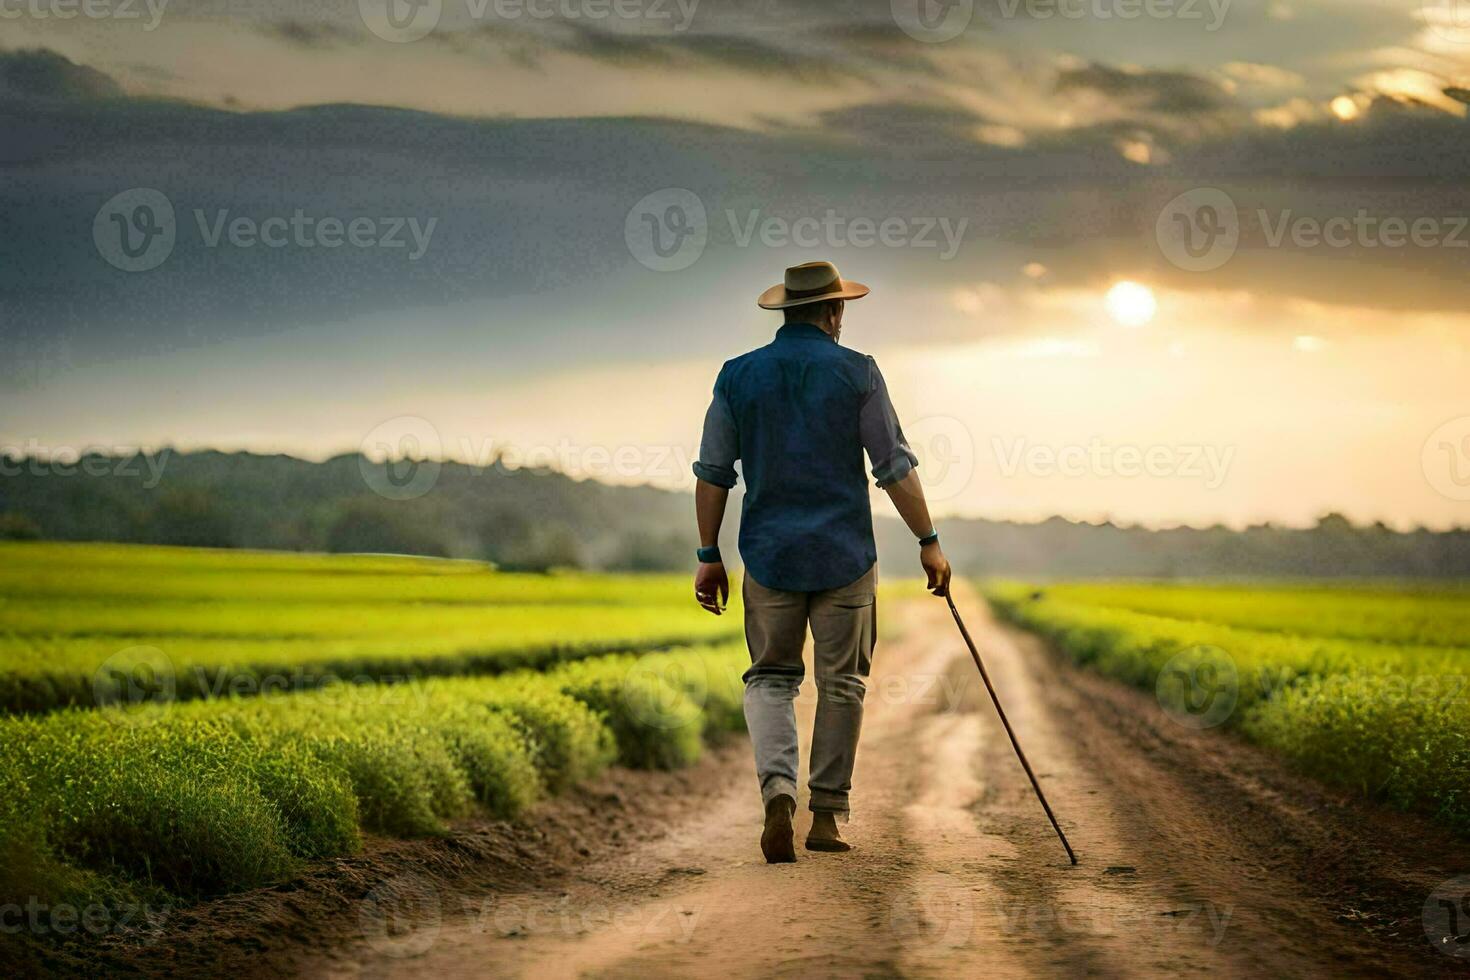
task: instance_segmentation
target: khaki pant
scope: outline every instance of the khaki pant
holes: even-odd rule
[[[782,591],[763,587],[747,572],[743,587],[745,629],[752,665],[743,677],[746,683],[744,707],[764,803],[781,793],[796,798],[799,750],[793,701],[805,674],[802,653],[809,625],[813,640],[814,666],[819,697],[813,732],[809,772],[810,810],[846,817],[868,676],[876,638],[876,565],[856,581],[837,588],[815,592]]]

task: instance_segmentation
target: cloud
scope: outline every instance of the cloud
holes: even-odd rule
[[[641,69],[646,68],[696,73],[713,68],[759,75],[774,72],[786,73],[795,81],[831,81],[846,77],[865,77],[869,71],[860,58],[850,56],[834,43],[823,47],[800,39],[778,43],[771,31],[749,34],[732,31],[665,31],[643,32],[603,27],[593,23],[571,20],[548,23],[489,23],[472,30],[433,35],[444,47],[472,53],[478,45],[487,45],[522,65],[541,65],[550,54],[569,55],[608,66]]]
[[[1447,92],[1443,81],[1431,73],[1410,69],[1401,68],[1371,73],[1357,80],[1355,84],[1367,91],[1404,104],[1428,106],[1461,118],[1466,114],[1465,105]]]
[[[1056,80],[1056,91],[1061,92],[1091,91],[1105,96],[1126,108],[1170,115],[1191,115],[1214,112],[1231,107],[1233,103],[1226,91],[1216,83],[1201,76],[1176,71],[1124,70],[1094,63],[1080,68],[1063,70]]]
[[[78,101],[119,98],[125,93],[111,77],[93,68],[75,63],[54,51],[43,49],[29,49],[0,52],[0,99],[9,101],[33,99]]]
[[[967,225],[959,260],[936,262],[936,252],[836,249],[838,263],[876,265],[921,293],[948,296],[959,284],[1014,276],[1030,261],[1046,265],[1044,288],[1093,288],[1116,277],[1166,282],[1177,290],[1213,289],[1412,311],[1464,308],[1463,249],[1301,249],[1263,247],[1255,214],[1434,216],[1470,215],[1470,191],[1460,189],[1470,136],[1460,119],[1420,105],[1380,97],[1352,123],[1307,116],[1289,130],[1234,125],[1153,135],[1151,120],[1175,119],[1159,108],[1206,103],[1231,120],[1231,103],[1182,73],[1137,73],[1090,64],[1069,69],[1063,100],[1085,94],[1103,117],[1093,125],[996,135],[1009,124],[934,89],[820,111],[807,123],[745,129],[653,118],[469,119],[393,108],[336,105],[281,112],[242,112],[138,99],[0,101],[0,161],[25,178],[0,184],[0,208],[13,232],[0,242],[0,311],[15,357],[4,370],[25,372],[47,357],[125,357],[369,315],[533,297],[552,303],[565,291],[618,281],[649,283],[625,243],[625,222],[635,202],[661,188],[689,188],[703,199],[711,220],[709,250],[699,263],[707,271],[787,265],[785,253],[732,241],[727,214],[793,221],[829,213],[872,220],[942,218]],[[290,216],[298,209],[315,218],[397,217],[439,220],[431,248],[415,263],[392,251],[208,247],[198,228],[218,218]],[[1252,230],[1229,265],[1202,277],[1165,262],[1154,237],[1154,223],[1167,200],[1200,185],[1229,191]],[[123,273],[104,262],[91,238],[94,218],[108,197],[132,187],[154,188],[170,198],[178,220],[179,240],[165,265],[144,274]],[[86,81],[82,92],[117,92],[102,75],[47,51],[23,56]],[[1119,141],[1145,144],[1151,162],[1143,167],[1121,155]],[[952,328],[917,319],[915,339],[946,337]],[[0,72],[23,59],[0,57]],[[52,83],[29,92],[70,90]]]
[[[362,38],[335,24],[328,22],[309,22],[297,19],[289,19],[264,23],[259,29],[268,36],[274,37],[294,46],[311,50],[320,50],[361,44]]]
[[[1306,79],[1298,73],[1275,65],[1241,61],[1230,61],[1221,66],[1222,73],[1231,80],[1255,89],[1270,90],[1295,89],[1302,88],[1306,83]]]
[[[868,103],[831,110],[820,114],[818,128],[824,132],[859,139],[865,142],[910,150],[938,146],[950,148],[963,147],[977,142],[976,130],[988,120],[962,107],[898,101]]]

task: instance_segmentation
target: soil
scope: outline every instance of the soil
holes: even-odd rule
[[[178,976],[284,974],[339,978],[774,976],[1470,976],[1470,945],[1432,947],[1422,917],[1438,885],[1470,870],[1466,842],[1426,823],[1305,780],[1265,753],[1220,730],[1189,729],[1166,714],[1151,696],[1066,664],[1036,640],[995,622],[972,593],[957,597],[1019,737],[1081,862],[1071,867],[1018,764],[943,602],[929,599],[899,609],[905,629],[877,652],[846,837],[857,849],[844,854],[811,853],[799,847],[811,817],[799,802],[797,863],[767,866],[758,850],[762,813],[748,748],[738,739],[677,774],[615,771],[564,798],[542,804],[521,824],[470,822],[442,841],[371,841],[363,855],[322,864],[298,881],[177,911],[150,942],[89,951],[86,960],[46,964],[70,972],[125,971]],[[808,679],[797,712],[808,731],[815,695]]]

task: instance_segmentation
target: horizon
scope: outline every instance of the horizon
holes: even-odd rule
[[[1094,518],[1055,513],[1036,518],[1008,518],[976,513],[954,513],[948,518],[980,523],[1007,524],[1020,527],[1035,526],[1057,521],[1072,525],[1158,532],[1182,530],[1197,531],[1224,530],[1237,533],[1255,530],[1312,531],[1331,519],[1344,519],[1355,531],[1381,528],[1402,536],[1423,532],[1439,534],[1470,531],[1470,523],[1439,528],[1422,525],[1397,526],[1381,521],[1359,522],[1336,510],[1324,511],[1305,523],[1293,524],[1271,521],[1238,525],[1219,523],[1208,524],[1131,522],[1106,516]],[[166,470],[168,455],[204,455],[243,456],[264,459],[280,458],[311,465],[322,465],[341,459],[367,460],[381,466],[385,460],[354,448],[317,457],[281,451],[265,452],[248,449],[226,449],[210,446],[184,448],[172,445],[140,446],[120,452],[107,451],[107,447],[84,448],[78,458],[68,448],[64,457],[54,461],[65,469],[58,469],[50,458],[11,454],[11,448],[0,443],[0,457],[23,464],[35,460],[61,476],[69,476],[81,458],[129,459],[139,454],[155,458],[164,457],[164,462],[150,475],[156,479]],[[507,466],[503,459],[477,462],[446,456],[397,456],[388,461],[395,465],[410,462],[432,462],[441,466],[458,466],[479,472],[498,466],[506,473],[527,472],[535,475],[550,474],[578,482],[591,482],[610,489],[645,490],[692,497],[692,488],[669,487],[650,482],[615,482],[596,475],[568,473],[552,464],[519,463]],[[897,521],[897,517],[878,508],[883,498],[874,493],[874,520]],[[742,494],[737,486],[731,501],[738,504]]]

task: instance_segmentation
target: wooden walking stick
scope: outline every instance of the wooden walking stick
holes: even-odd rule
[[[951,613],[967,645],[1016,754],[1029,779],[1035,793],[1074,866],[1078,860],[1050,807],[1009,722],[976,646],[964,624],[956,607],[949,589],[945,589],[945,596]]]

